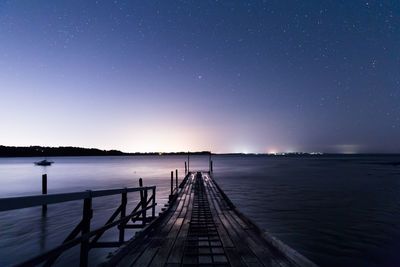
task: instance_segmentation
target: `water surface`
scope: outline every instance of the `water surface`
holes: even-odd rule
[[[400,161],[400,156],[322,156],[292,158],[284,157],[227,156],[214,156],[214,177],[239,209],[264,229],[321,266],[400,266],[400,177],[400,166],[389,164]],[[136,156],[132,157],[62,157],[52,158],[56,163],[49,167],[40,167],[32,165],[38,158],[0,158],[0,197],[39,194],[41,189],[41,173],[48,173],[48,193],[67,192],[106,188],[137,187],[139,177],[143,177],[145,185],[157,185],[157,212],[168,199],[170,171],[178,168],[181,175],[184,171],[185,156]],[[78,201],[49,206],[47,217],[40,217],[40,207],[0,213],[0,266],[7,266],[42,252],[60,243],[79,221],[82,211],[82,202]],[[118,206],[120,196],[94,199],[94,215],[92,227],[101,226]],[[72,250],[58,261],[58,265],[65,266],[77,263],[77,251]],[[100,263],[111,249],[96,249],[91,251],[91,264]],[[192,157],[191,168],[208,169],[207,157]],[[138,196],[134,193],[129,197],[131,206],[136,203]],[[111,231],[104,237],[111,241],[117,234]]]
[[[235,205],[260,226],[321,266],[400,266],[400,194],[400,167],[390,163],[400,162],[399,156],[325,156],[319,157],[286,158],[282,157],[241,157],[219,158],[215,177]]]

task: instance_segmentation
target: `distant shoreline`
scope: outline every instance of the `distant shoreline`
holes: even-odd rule
[[[170,155],[187,155],[189,152],[141,152],[127,153],[117,150],[104,150],[93,148],[71,147],[73,146],[57,147],[31,146],[20,147],[14,146],[0,146],[0,158],[9,157],[54,157],[77,156],[147,156]],[[399,153],[369,153],[351,154],[329,153],[317,153],[295,152],[293,153],[279,153],[275,154],[261,153],[212,153],[212,155],[239,156],[251,156],[258,157],[256,156],[287,157],[321,156],[339,156],[348,157],[355,156],[382,155],[393,156],[400,155]],[[190,155],[209,155],[210,151],[198,151],[196,152],[190,152]]]
[[[152,156],[157,155],[187,155],[187,152],[170,152],[166,153],[156,152],[150,152],[142,153],[144,152],[127,153],[117,150],[103,150],[95,148],[87,148],[67,146],[63,147],[55,147],[33,146],[18,147],[16,146],[0,146],[0,157],[46,157],[69,156],[135,156],[148,155]],[[211,153],[207,151],[202,151],[200,152],[192,152],[189,154],[198,155],[207,155]]]
[[[117,150],[103,150],[95,148],[87,148],[67,146],[56,147],[34,146],[4,146],[0,145],[0,157],[46,157],[69,156],[143,156],[147,155],[151,156],[158,155],[187,155],[188,152],[141,152],[128,153]],[[190,152],[191,155],[208,155],[211,153],[208,151],[200,151],[196,152]]]

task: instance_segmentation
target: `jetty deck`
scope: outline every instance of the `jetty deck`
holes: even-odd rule
[[[212,177],[211,172],[190,172],[186,176],[166,210],[155,220],[138,233],[136,237],[125,244],[115,252],[109,260],[102,265],[106,266],[225,266],[316,266],[316,265],[275,238],[264,233],[253,223],[237,210]]]

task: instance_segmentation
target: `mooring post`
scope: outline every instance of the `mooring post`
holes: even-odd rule
[[[178,169],[175,170],[176,185],[176,190],[178,190]]]
[[[45,195],[47,194],[47,174],[43,174],[42,177],[42,194]],[[43,204],[45,205],[42,205],[42,214],[45,215],[47,211],[47,204]]]
[[[185,176],[187,173],[187,162],[185,160]]]
[[[89,195],[88,197],[84,199],[83,211],[81,231],[82,237],[90,232],[90,223],[92,216],[92,199],[91,192],[90,190],[88,191]],[[80,257],[80,267],[84,267],[88,266],[88,256],[90,248],[90,240],[89,236],[85,236],[85,238],[83,238],[81,242]]]
[[[213,162],[211,159],[210,164],[210,170],[212,174],[213,171]]]

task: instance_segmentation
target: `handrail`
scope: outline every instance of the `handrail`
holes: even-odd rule
[[[0,212],[51,204],[73,201],[83,200],[83,211],[81,220],[65,239],[62,244],[50,250],[17,265],[18,266],[31,266],[41,264],[46,267],[53,265],[60,255],[66,250],[76,245],[80,244],[80,266],[84,267],[88,266],[88,255],[90,250],[94,248],[117,247],[125,243],[125,229],[136,228],[143,228],[148,223],[155,219],[156,195],[156,186],[151,186],[143,187],[143,182],[141,178],[139,180],[139,187],[133,188],[128,188],[97,190],[45,195],[39,195],[4,198],[0,198]],[[112,195],[121,195],[121,203],[104,225],[95,229],[91,229],[91,221],[93,214],[92,199]],[[118,240],[111,242],[102,242],[100,239],[105,231],[113,227],[117,227],[119,231]],[[140,192],[140,198],[135,208],[127,214],[127,195],[131,192]],[[151,216],[146,215],[151,209]],[[151,195],[147,194],[149,190]]]
[[[132,192],[152,190],[156,188],[156,186],[150,186],[146,187],[124,188],[120,189],[92,190],[78,192],[64,193],[57,194],[39,195],[35,195],[18,197],[0,198],[0,212],[5,211],[27,208],[48,204],[53,204],[71,201],[81,200],[87,198],[93,198],[105,196],[116,195],[120,194],[124,192]]]
[[[119,247],[125,243],[125,230],[143,228],[149,223],[156,219],[155,209],[156,205],[156,186],[148,186],[144,187],[142,177],[139,180],[139,187],[131,188],[108,189],[54,194],[46,194],[45,190],[43,195],[36,195],[4,198],[0,198],[0,212],[40,206],[47,207],[48,204],[54,204],[72,201],[83,200],[83,211],[81,220],[69,234],[60,245],[28,260],[16,265],[19,266],[30,266],[42,264],[45,267],[53,265],[61,254],[68,249],[74,246],[80,245],[80,267],[88,267],[88,256],[91,249],[98,248]],[[116,209],[103,226],[96,229],[91,229],[91,220],[94,212],[91,199],[110,195],[121,195],[120,205]],[[188,172],[178,188],[178,173],[176,169],[175,190],[174,187],[173,172],[171,172],[171,190],[170,201],[175,200],[182,186],[187,180],[191,173]],[[127,197],[129,192],[140,192],[140,198],[135,208],[129,212],[127,210]],[[112,227],[117,227],[119,232],[117,241],[102,241],[100,240],[104,233]],[[42,212],[42,216],[46,216],[46,212]],[[47,178],[45,174],[43,178]]]
[[[30,259],[15,266],[31,266],[40,264],[48,258],[55,254],[60,253],[80,243],[84,240],[88,240],[91,237],[95,236],[96,234],[104,232],[106,230],[116,226],[122,222],[128,222],[132,218],[143,212],[140,210],[113,222],[107,224],[101,227],[84,234],[73,239],[69,240],[58,246],[36,257]],[[147,210],[152,208],[156,205],[154,204],[144,208]],[[109,242],[112,243],[117,243],[115,242]]]

